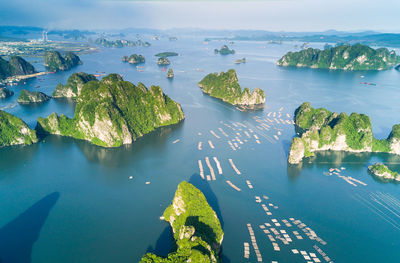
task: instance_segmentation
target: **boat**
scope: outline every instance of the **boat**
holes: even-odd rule
[[[375,83],[365,82],[361,82],[361,84],[368,85],[376,86],[376,84]]]

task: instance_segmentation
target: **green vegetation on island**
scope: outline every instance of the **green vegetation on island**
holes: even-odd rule
[[[76,98],[80,93],[84,84],[90,81],[97,80],[95,76],[91,74],[89,74],[82,72],[78,72],[80,73],[74,73],[69,77],[66,85],[63,85],[60,83],[57,85],[52,95],[55,98]]]
[[[28,145],[34,143],[38,141],[35,130],[29,128],[26,123],[19,118],[8,113],[4,111],[0,110],[0,147],[23,144]]]
[[[312,68],[333,69],[352,70],[383,70],[388,69],[400,63],[400,56],[396,55],[395,51],[390,51],[386,48],[374,49],[368,46],[360,44],[354,45],[344,45],[328,48],[324,50],[309,48],[296,52],[289,52],[276,62],[278,66],[283,66],[307,67]]]
[[[118,39],[120,40],[109,40],[103,37],[102,37],[95,40],[95,44],[100,45],[107,48],[115,48],[130,47],[134,47],[139,46],[148,47],[152,45],[149,42],[143,41],[139,39],[134,41],[130,40]]]
[[[173,68],[169,68],[168,72],[167,73],[167,78],[172,79],[170,78],[174,78],[174,73],[172,69]]]
[[[400,181],[400,174],[391,170],[385,165],[381,163],[376,163],[373,165],[368,166],[368,170],[371,174],[384,181]]]
[[[12,56],[8,61],[4,60],[1,56],[0,59],[0,80],[5,79],[12,76],[32,74],[36,72],[34,67],[28,62],[22,58],[18,56]]]
[[[78,56],[72,52],[66,52],[64,56],[63,56],[57,51],[47,51],[45,55],[44,60],[44,64],[46,68],[50,71],[55,72],[60,71],[64,71],[68,70],[77,65],[82,64],[81,60],[80,60],[79,56]]]
[[[139,137],[152,131],[159,127],[175,124],[184,119],[184,115],[180,105],[165,95],[160,87],[156,86],[151,86],[148,90],[141,82],[136,86],[130,82],[124,81],[120,75],[116,74],[110,74],[99,81],[95,80],[85,83],[76,99],[75,113],[73,119],[69,118],[64,115],[58,116],[55,112],[46,118],[38,118],[37,131],[42,134],[53,134],[72,137],[78,139],[87,140],[94,144],[105,147],[116,147],[126,144],[130,144]]]
[[[22,90],[21,90],[20,94],[17,100],[18,102],[19,103],[24,104],[35,103],[39,103],[44,102],[50,100],[51,97],[47,95],[44,93],[36,91],[32,92],[25,89],[24,89]]]
[[[129,56],[123,56],[122,59],[123,62],[127,62],[131,64],[136,64],[145,63],[145,57],[142,55],[132,54],[132,55],[128,57]]]
[[[216,54],[227,55],[231,54],[235,54],[235,50],[231,49],[228,49],[230,48],[226,45],[224,45],[220,48],[222,49],[217,50],[219,49],[214,49],[214,53]]]
[[[178,56],[179,54],[175,52],[161,52],[163,53],[159,53],[154,56],[159,57],[167,57],[174,56]]]
[[[0,99],[4,99],[10,97],[14,95],[14,92],[5,87],[1,87],[3,88],[0,88]]]
[[[311,107],[310,103],[306,102],[296,109],[294,118],[296,131],[300,137],[293,138],[291,143],[288,162],[292,164],[297,164],[305,157],[313,156],[316,151],[332,150],[337,151],[360,152],[384,152],[396,154],[400,154],[400,124],[394,125],[390,134],[386,139],[378,140],[373,136],[370,118],[365,114],[352,113],[350,116],[345,113],[341,113],[331,112],[323,108],[316,109]]]
[[[215,212],[208,203],[203,193],[191,184],[185,181],[179,184],[172,203],[164,212],[163,219],[170,223],[174,234],[174,238],[177,246],[177,250],[169,254],[167,258],[163,258],[151,253],[145,254],[139,263],[177,263],[196,262],[213,263],[222,262],[219,256],[221,246],[224,234],[219,220]]]
[[[198,84],[204,93],[208,94],[211,96],[222,100],[233,105],[238,105],[246,107],[251,108],[257,105],[262,105],[265,101],[265,95],[264,91],[258,88],[254,89],[253,94],[247,87],[242,90],[241,86],[239,84],[238,79],[236,73],[234,69],[230,69],[230,70],[226,72],[216,73],[211,73],[204,77]]]
[[[159,59],[158,57],[157,64],[161,66],[167,65],[170,65],[170,62],[168,58],[164,57],[160,57]]]

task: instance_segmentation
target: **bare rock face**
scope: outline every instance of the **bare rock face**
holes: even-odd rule
[[[7,88],[3,87],[1,88],[0,89],[0,99],[4,99],[10,97],[14,95],[14,94],[15,93]]]

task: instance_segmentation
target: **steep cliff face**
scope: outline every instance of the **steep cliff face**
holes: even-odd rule
[[[14,56],[10,57],[9,62],[0,57],[0,80],[9,77],[19,75],[23,75],[32,74],[36,72],[34,67],[28,62],[22,58],[18,56]]]
[[[7,88],[3,87],[1,88],[0,89],[0,99],[4,99],[10,97],[14,95],[14,94],[15,93]]]
[[[163,216],[166,221],[170,223],[174,234],[174,238],[178,247],[176,252],[170,253],[167,258],[162,258],[148,252],[141,260],[142,263],[157,262],[221,262],[219,255],[220,249],[223,239],[223,232],[218,218],[216,214],[210,206],[202,192],[189,183],[183,181],[179,185],[174,197],[172,204],[166,209]]]
[[[49,71],[63,71],[68,70],[77,65],[82,64],[81,60],[80,59],[77,55],[72,52],[66,52],[64,56],[64,57],[57,51],[47,51],[45,55],[44,60],[44,64]]]
[[[32,74],[36,72],[34,67],[32,65],[22,58],[18,56],[14,56],[9,59],[10,67],[11,65],[13,75],[23,75]]]
[[[52,95],[55,98],[75,98],[79,95],[84,84],[90,81],[97,81],[96,77],[94,75],[85,73],[84,72],[80,72],[78,73],[74,73],[69,77],[66,85],[58,84]]]
[[[346,113],[335,113],[322,108],[316,109],[312,108],[310,103],[306,102],[296,109],[294,118],[296,130],[300,137],[293,138],[290,149],[288,161],[292,164],[297,164],[305,157],[313,156],[315,151],[333,150],[336,151],[361,152],[384,152],[400,154],[400,125],[395,125],[391,133],[387,139],[382,140],[378,140],[374,138],[369,117],[363,114],[352,113],[349,117]]]
[[[1,110],[0,111],[0,147],[7,146],[22,144],[28,145],[34,143],[38,141],[35,131],[29,128],[26,123],[19,118]]]
[[[233,105],[249,106],[253,106],[263,104],[265,101],[265,95],[264,91],[258,88],[254,89],[252,94],[248,88],[245,88],[242,92],[242,89],[238,82],[238,78],[234,69],[232,69],[227,72],[215,73],[209,74],[201,80],[198,84],[204,93],[208,94],[213,97],[218,98],[224,101]]]
[[[289,52],[280,59],[276,65],[283,66],[309,67],[312,68],[339,69],[346,70],[384,70],[392,67],[400,63],[400,56],[397,56],[396,53],[385,48],[374,49],[364,45],[358,44],[354,45],[343,45],[322,50],[310,48],[302,50],[298,52]]]
[[[46,118],[39,118],[37,128],[38,132],[46,134],[56,134],[90,141],[94,144],[106,147],[116,147],[126,144],[130,144],[137,138],[154,130],[159,127],[175,124],[183,120],[184,116],[181,106],[163,93],[160,87],[152,86],[148,90],[144,85],[140,83],[136,86],[129,82],[123,81],[122,77],[116,74],[111,74],[98,81],[90,81],[84,84],[79,95],[76,99],[75,116],[71,119],[63,115],[59,116],[55,113]]]
[[[44,93],[40,92],[33,92],[23,89],[20,93],[20,94],[17,101],[18,101],[18,103],[26,104],[31,103],[39,103],[44,102],[50,100],[51,97],[50,97]]]

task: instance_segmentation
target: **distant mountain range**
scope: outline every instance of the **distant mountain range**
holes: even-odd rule
[[[267,41],[273,40],[282,41],[321,42],[347,44],[352,44],[359,43],[374,46],[400,47],[400,33],[386,33],[374,31],[346,31],[328,30],[320,32],[290,32],[280,31],[276,32],[261,30],[217,30],[193,28],[174,28],[165,30],[145,28],[130,28],[110,30],[83,30],[75,29],[71,30],[51,29],[51,30],[39,27],[21,26],[0,26],[0,41],[18,40],[23,41],[31,34],[40,34],[44,30],[48,31],[48,35],[57,35],[72,39],[83,39],[90,35],[107,33],[111,36],[123,36],[131,34],[149,34],[160,35],[164,34],[171,35],[192,35],[203,36],[209,40],[227,40],[236,41],[240,40]]]

